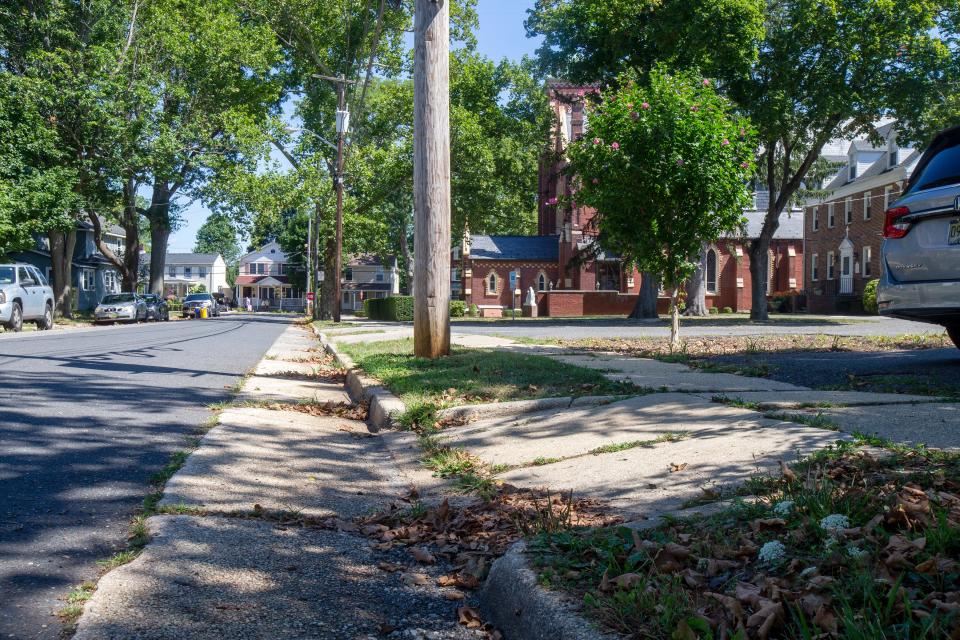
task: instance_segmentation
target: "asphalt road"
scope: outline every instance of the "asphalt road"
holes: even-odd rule
[[[97,575],[96,562],[125,548],[129,521],[149,490],[148,478],[167,463],[172,453],[183,447],[185,437],[210,416],[209,404],[228,399],[235,381],[253,367],[288,324],[289,319],[266,316],[230,316],[219,319],[0,336],[0,596],[0,638],[57,638],[61,626],[52,613],[65,605],[60,599],[73,587]]]

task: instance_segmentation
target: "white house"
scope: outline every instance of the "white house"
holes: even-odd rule
[[[164,290],[166,295],[172,294],[181,298],[185,296],[190,289],[202,284],[209,293],[224,293],[229,295],[230,289],[227,280],[226,263],[220,254],[174,253],[168,253],[165,258],[164,277]]]
[[[235,282],[235,296],[240,305],[248,297],[255,309],[272,308],[270,309],[302,308],[304,304],[302,293],[294,288],[289,282],[287,274],[287,256],[276,241],[271,241],[259,249],[240,257],[239,272]]]
[[[363,308],[363,300],[371,298],[382,298],[399,294],[399,272],[396,258],[390,255],[385,261],[376,255],[368,254],[352,257],[347,263],[341,284],[341,311],[352,312]]]

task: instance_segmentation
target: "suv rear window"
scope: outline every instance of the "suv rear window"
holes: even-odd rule
[[[956,141],[950,146],[945,147],[936,152],[923,169],[909,190],[910,193],[960,183],[960,141]]]

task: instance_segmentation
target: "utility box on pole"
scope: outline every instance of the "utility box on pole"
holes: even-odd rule
[[[414,196],[415,218],[414,249],[414,352],[417,357],[435,358],[450,355],[450,215],[451,203],[450,180],[449,85],[449,0],[415,0],[414,111]]]

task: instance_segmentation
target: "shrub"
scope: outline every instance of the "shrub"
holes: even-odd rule
[[[715,307],[711,307],[710,309],[709,307],[709,314],[719,314],[720,311],[719,308]]]
[[[354,316],[358,318],[366,318],[368,317],[367,312],[365,308],[360,308],[362,309],[358,309],[354,312]]]
[[[879,280],[874,278],[867,283],[864,289],[862,301],[864,310],[869,313],[874,314],[878,314],[877,291]]]
[[[188,293],[192,294],[195,293],[206,293],[207,291],[206,287],[203,283],[199,283],[194,285],[189,288]]]
[[[478,317],[479,315],[479,309],[478,305],[474,304],[471,304],[469,308],[469,315],[472,317]]]
[[[725,308],[724,306],[721,312],[721,313],[728,314],[734,313],[731,307],[727,306]]]
[[[450,300],[450,316],[454,318],[460,318],[465,316],[466,312],[466,302],[459,300]]]
[[[414,316],[414,298],[411,296],[394,296],[385,299],[385,306],[386,320],[393,321],[412,321]]]

